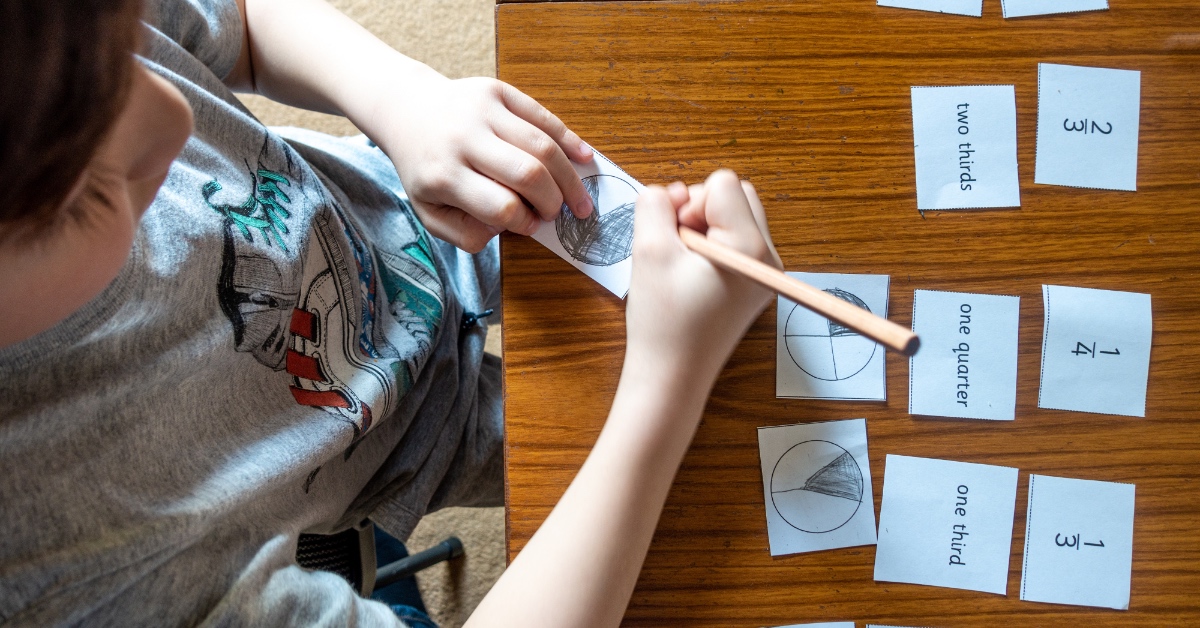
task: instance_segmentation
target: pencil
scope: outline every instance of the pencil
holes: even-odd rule
[[[860,333],[906,356],[912,356],[920,346],[919,338],[915,333],[888,320],[787,275],[781,271],[731,248],[713,241],[691,228],[679,226],[679,235],[686,246],[720,267],[743,276],[821,315]]]

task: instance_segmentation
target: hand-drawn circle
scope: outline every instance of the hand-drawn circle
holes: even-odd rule
[[[784,343],[792,362],[806,374],[816,379],[826,381],[839,381],[854,377],[870,363],[878,347],[877,343],[853,330],[813,312],[797,304],[789,314],[784,327]],[[852,293],[836,288],[824,290],[832,295],[868,311],[871,311],[864,301]]]
[[[593,202],[594,210],[587,218],[578,220],[564,203],[555,222],[557,236],[565,251],[573,258],[586,264],[598,266],[609,266],[629,258],[632,252],[634,209],[638,194],[636,189],[628,180],[612,175],[593,175],[581,179]]]
[[[789,448],[777,461],[772,471],[770,485],[772,506],[786,523],[797,530],[810,533],[826,533],[841,528],[854,517],[861,505],[863,492],[863,475],[857,462],[849,452],[835,443],[823,440],[808,440]]]

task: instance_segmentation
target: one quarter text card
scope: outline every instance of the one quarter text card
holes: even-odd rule
[[[1136,71],[1039,63],[1039,97],[1035,183],[1088,188],[1136,191],[1139,117],[1140,113],[1140,72]]]
[[[1105,10],[1109,9],[1107,0],[1002,0],[1002,10],[1004,18],[1011,18],[1052,14]]]
[[[1014,86],[1009,85],[979,86],[911,87],[918,210],[929,210],[1008,207],[1021,206],[1016,151],[1016,115]]]
[[[878,0],[877,6],[919,10],[976,17],[982,17],[982,0]]]
[[[874,544],[876,540],[873,494],[867,447],[866,419],[845,420],[758,428],[758,432],[769,544],[771,556]]]
[[[877,581],[900,582],[1006,594],[1018,470],[1014,468],[896,455],[887,455],[874,576]]]
[[[778,298],[777,319],[777,397],[859,400],[886,400],[884,348],[873,340],[782,297]],[[788,274],[830,294],[882,317],[887,317],[889,276],[823,273],[788,272]]]
[[[542,223],[532,237],[619,297],[624,298],[628,291],[631,279],[634,211],[637,197],[644,189],[642,184],[595,150],[594,159],[589,165],[572,163],[593,201],[594,212],[584,219],[577,219],[564,203],[556,220]]]
[[[1042,285],[1045,317],[1039,407],[1044,408],[1129,416],[1144,417],[1152,334],[1151,296],[1146,294],[1050,285]]]
[[[909,414],[957,418],[1013,420],[1015,415],[1019,312],[1020,297],[918,290],[914,294],[913,329],[922,339],[922,347],[910,360],[910,383]]]
[[[1130,597],[1135,486],[1128,484],[1031,475],[1029,481],[1029,496],[1021,600],[1122,609],[1128,609]]]

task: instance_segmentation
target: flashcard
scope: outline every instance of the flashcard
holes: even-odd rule
[[[976,17],[982,17],[982,0],[878,0],[877,6],[900,8],[961,15]]]
[[[911,93],[918,209],[927,210],[1008,207],[1020,207],[1020,192],[1017,167],[1015,90],[1012,85],[976,85],[972,86],[912,87]]]
[[[826,318],[781,296],[778,300],[777,317],[777,397],[855,400],[886,400],[884,347],[858,332]],[[832,295],[883,317],[887,316],[889,277],[885,275],[866,275],[790,272],[788,274]]]
[[[887,455],[874,578],[878,581],[901,582],[1006,594],[1018,470],[1014,468],[894,455]]]
[[[1144,417],[1152,332],[1151,296],[1147,294],[1047,285],[1043,285],[1045,319],[1039,408]]]
[[[1039,97],[1035,183],[1077,187],[1135,191],[1136,185],[1140,99],[1140,71],[1049,64],[1039,64]]]
[[[774,556],[874,544],[876,540],[873,494],[867,448],[866,419],[848,420],[767,427],[759,427],[758,433],[770,554]]]
[[[822,622],[816,623],[796,624],[777,627],[780,628],[855,628],[855,623],[851,621],[849,622]]]
[[[1029,498],[1021,600],[1100,607],[1128,610],[1130,597],[1135,486],[1128,484],[1031,475],[1029,482]]]
[[[1092,11],[1109,9],[1107,0],[1002,0],[1002,10],[1004,18],[1010,18],[1040,15]]]
[[[593,151],[594,159],[590,164],[572,163],[593,201],[594,212],[584,219],[577,219],[564,203],[558,217],[553,222],[543,222],[533,238],[622,299],[627,295],[631,279],[635,200],[644,189],[643,185],[597,151]]]
[[[1019,312],[1019,297],[920,290],[914,292],[913,329],[921,338],[921,348],[910,360],[909,414],[978,419],[1011,420],[1015,418]]]

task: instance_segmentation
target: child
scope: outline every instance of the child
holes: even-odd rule
[[[161,0],[143,8],[137,0],[43,0],[0,4],[0,18],[12,33],[0,41],[0,170],[8,184],[0,193],[0,619],[19,625],[398,625],[389,608],[359,597],[337,575],[300,569],[293,561],[298,533],[339,531],[367,517],[402,539],[425,512],[449,505],[497,504],[501,497],[501,399],[498,363],[482,354],[484,312],[497,308],[495,234],[506,229],[527,235],[566,206],[582,218],[593,208],[569,162],[590,160],[588,148],[553,115],[509,86],[487,79],[449,80],[391,50],[319,0]],[[684,223],[757,257],[778,264],[754,190],[725,170],[698,186],[651,187],[638,204],[626,365],[609,420],[591,456],[561,502],[470,620],[479,625],[616,625],[624,611],[667,491],[717,375],[733,347],[770,298],[766,291],[720,272],[682,247],[675,228]],[[264,128],[239,104],[230,89],[252,89],[288,103],[348,115],[373,142]]]

